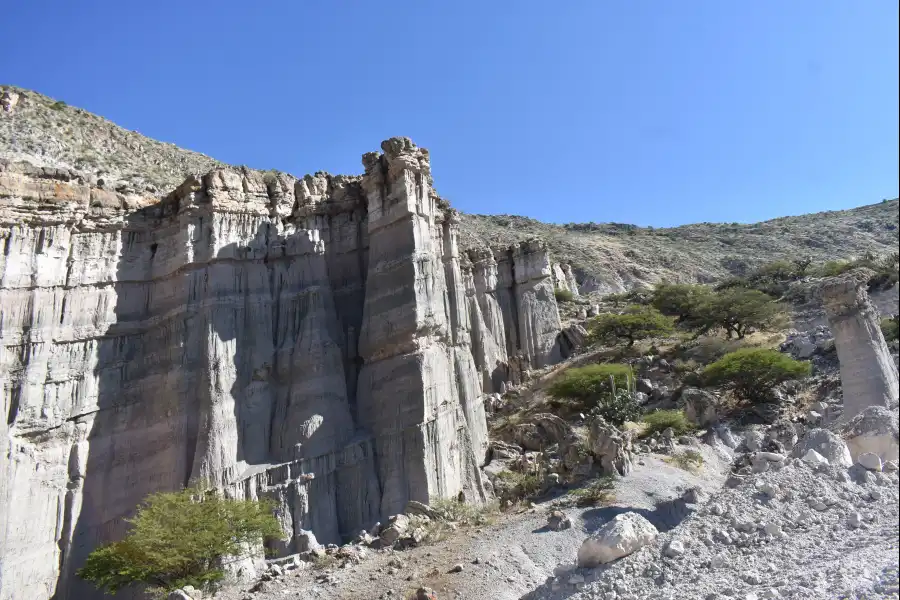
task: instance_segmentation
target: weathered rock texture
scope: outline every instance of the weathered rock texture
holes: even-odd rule
[[[850,419],[870,406],[889,406],[898,401],[898,373],[880,328],[878,313],[869,299],[865,283],[872,274],[868,269],[859,269],[845,274],[827,279],[820,289],[829,324],[834,336],[840,367],[842,390],[844,404],[843,419]]]
[[[17,164],[0,167],[0,375],[4,412],[2,437],[7,447],[0,482],[0,598],[92,598],[97,594],[73,575],[94,546],[123,535],[126,519],[147,494],[197,482],[241,497],[272,496],[287,538],[279,551],[288,551],[311,530],[322,543],[335,542],[403,509],[407,502],[463,493],[473,502],[486,496],[479,469],[488,445],[482,397],[527,370],[560,358],[560,327],[547,251],[539,242],[461,254],[456,243],[456,213],[434,194],[427,151],[396,137],[364,157],[365,176],[312,175],[301,178],[222,168],[186,181],[162,201],[93,187],[70,171]]]

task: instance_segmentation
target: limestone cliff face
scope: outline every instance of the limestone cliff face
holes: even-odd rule
[[[291,551],[293,533],[310,528],[321,541],[334,542],[402,509],[406,502],[465,493],[473,502],[485,498],[480,469],[488,443],[482,397],[521,377],[521,371],[558,361],[560,328],[547,249],[535,241],[501,249],[458,250],[456,214],[433,193],[428,154],[403,137],[382,143],[383,154],[366,154],[361,178],[318,174],[302,178],[223,168],[186,181],[162,201],[93,188],[71,172],[19,164],[0,166],[0,383],[6,420],[0,426],[7,449],[0,480],[0,598],[90,598],[97,595],[73,575],[93,547],[124,534],[126,519],[145,495],[198,481],[236,495],[274,498],[287,539],[281,551]]]

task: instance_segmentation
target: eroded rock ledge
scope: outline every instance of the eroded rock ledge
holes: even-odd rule
[[[0,516],[5,528],[0,549],[0,598],[90,598],[96,593],[72,575],[95,545],[122,535],[126,519],[145,495],[198,481],[237,495],[274,497],[291,551],[295,533],[311,529],[321,542],[334,542],[402,509],[407,501],[464,493],[472,502],[486,497],[480,469],[488,443],[482,397],[518,380],[523,371],[560,360],[560,325],[548,252],[541,242],[461,252],[456,243],[457,214],[433,192],[428,153],[405,138],[392,138],[362,158],[366,173],[358,178],[319,173],[302,178],[222,168],[187,180],[162,201],[89,186],[72,172],[20,164],[0,164],[0,366],[7,450],[0,482]]]

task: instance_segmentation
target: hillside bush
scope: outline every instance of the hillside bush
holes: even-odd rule
[[[203,589],[215,588],[225,575],[221,565],[224,557],[240,556],[247,545],[257,545],[268,539],[281,537],[283,533],[273,514],[271,502],[228,499],[215,494],[204,497],[201,491],[190,488],[177,492],[156,493],[147,497],[129,523],[132,527],[123,540],[96,548],[88,557],[84,566],[76,572],[81,578],[93,582],[99,589],[112,593],[129,586],[143,584],[158,592],[170,591],[188,585]]]
[[[758,402],[766,400],[774,386],[784,381],[806,377],[810,372],[810,366],[808,362],[796,360],[775,350],[756,348],[744,348],[728,354],[705,368],[702,379],[705,385],[730,388],[741,398],[754,402]]]
[[[683,410],[672,409],[674,410],[659,410],[643,415],[641,421],[645,426],[641,437],[647,437],[661,433],[667,429],[672,428],[676,436],[685,435],[695,430],[695,426],[687,419]]]
[[[887,317],[881,320],[881,329],[886,341],[889,342],[900,339],[900,315],[895,315],[892,317]]]
[[[589,322],[589,329],[593,340],[613,344],[625,341],[630,348],[635,341],[655,337],[663,337],[672,333],[673,327],[671,319],[661,313],[655,307],[640,305],[630,305],[622,314],[608,313],[600,315]]]
[[[570,291],[565,289],[557,288],[554,291],[554,295],[558,303],[559,302],[572,302],[574,298],[574,294]]]
[[[560,399],[569,398],[583,400],[595,398],[612,391],[611,378],[616,387],[625,387],[631,374],[631,370],[628,365],[611,363],[589,365],[584,367],[570,368],[559,375],[551,384],[548,389],[551,396]]]
[[[641,408],[637,400],[633,389],[617,387],[611,391],[601,395],[593,407],[589,411],[592,416],[598,416],[618,427],[627,421],[635,421],[641,416]]]

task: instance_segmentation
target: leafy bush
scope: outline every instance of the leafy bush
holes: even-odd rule
[[[673,329],[671,320],[653,307],[638,305],[631,305],[621,314],[608,313],[599,316],[592,320],[589,326],[593,339],[611,343],[627,340],[629,348],[637,340],[665,336],[671,334]]]
[[[737,395],[745,399],[756,402],[765,400],[775,385],[784,381],[801,378],[810,375],[810,366],[808,362],[794,360],[789,356],[773,350],[756,348],[744,348],[728,354],[705,368],[703,375],[705,385],[727,387],[733,389]]]
[[[63,101],[57,101],[50,106],[50,108],[57,111],[62,110],[67,107],[67,104]]]
[[[265,538],[279,538],[284,534],[272,513],[272,505],[267,501],[236,500],[214,495],[204,497],[198,489],[187,489],[179,492],[157,493],[149,496],[139,508],[134,518],[128,521],[132,528],[123,540],[97,548],[88,556],[85,566],[77,571],[80,577],[111,593],[131,585],[144,584],[157,590],[168,591],[189,585],[199,588],[213,587],[225,576],[220,564],[223,557],[240,555],[245,544],[260,544]]]
[[[785,325],[786,317],[782,307],[766,294],[757,290],[738,288],[730,288],[722,291],[711,297],[699,307],[697,321],[702,332],[718,327],[723,328],[729,340],[734,334],[739,340],[756,330],[768,330],[777,329]]]
[[[889,342],[900,339],[900,315],[895,315],[895,316],[882,319],[881,324],[881,329],[884,335],[885,340]]]
[[[661,433],[671,427],[676,435],[685,435],[695,430],[695,426],[687,419],[683,410],[658,410],[644,415],[640,421],[646,425],[641,437],[648,437],[654,434]]]
[[[558,303],[559,302],[571,302],[574,298],[574,294],[570,291],[565,289],[557,288],[554,291],[554,295]]]
[[[617,387],[626,386],[632,371],[628,365],[620,364],[595,364],[582,367],[568,369],[559,375],[547,390],[551,396],[558,398],[572,398],[582,400],[591,399],[612,391],[611,378]]]
[[[497,477],[506,486],[507,490],[503,495],[506,499],[516,499],[529,497],[538,494],[542,489],[542,479],[537,473],[525,473],[514,471],[501,471],[497,473]]]
[[[636,419],[640,414],[640,407],[636,400],[632,370],[627,364],[596,364],[566,370],[549,386],[548,393],[556,399],[574,399],[577,403],[579,410],[583,410],[595,416],[600,416],[613,424],[620,425],[625,421]]]
[[[624,422],[637,420],[641,413],[641,408],[637,401],[633,390],[625,388],[617,388],[601,396],[596,405],[590,409],[590,414],[594,416],[600,416],[606,421],[611,423],[617,426],[621,426]]]

